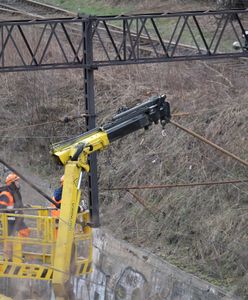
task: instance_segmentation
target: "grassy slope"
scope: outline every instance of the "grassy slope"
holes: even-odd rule
[[[134,6],[133,4],[117,5],[114,6],[110,3],[106,1],[84,0],[77,0],[73,1],[69,0],[43,0],[39,2],[44,2],[49,4],[56,5],[60,7],[75,12],[96,15],[121,14],[131,10]]]
[[[247,184],[188,189],[154,190],[135,191],[156,215],[157,220],[128,193],[122,192],[103,191],[105,187],[130,185],[206,181],[247,177],[247,169],[168,124],[165,137],[161,135],[161,130],[157,125],[148,133],[139,132],[113,144],[108,150],[99,155],[101,214],[102,224],[112,229],[115,235],[140,246],[149,248],[153,252],[181,267],[213,282],[237,291],[245,300],[247,293],[248,243],[247,228]],[[196,131],[244,159],[247,159],[247,117],[248,113],[246,69],[241,66],[234,72],[234,64],[192,62],[167,64],[105,68],[95,72],[97,109],[99,124],[109,118],[122,105],[130,105],[144,100],[150,95],[166,93],[174,111],[184,111],[190,113],[188,117],[175,120]],[[83,113],[84,102],[82,72],[78,70],[74,71],[42,72],[2,75],[1,82],[2,107],[5,111],[0,122],[1,129],[8,121],[22,126],[24,120],[29,120],[29,124],[52,121],[67,114]],[[17,161],[31,165],[41,175],[62,173],[51,161],[48,152],[49,143],[82,131],[82,122],[77,120],[68,124],[53,124],[6,133],[2,141],[7,144],[1,154],[10,161],[15,157]],[[111,1],[104,1],[101,8],[94,9],[100,1],[77,1],[81,11],[86,2],[90,4],[85,12],[106,14],[119,12],[112,10]],[[162,1],[152,5],[161,9],[174,10],[199,9],[199,0],[182,7],[180,1]],[[130,5],[115,8],[123,13],[132,10],[140,11],[144,10],[140,2],[135,6]],[[71,1],[64,0],[63,4],[65,8],[71,9]],[[55,184],[54,175],[50,183]],[[147,1],[146,10],[151,1]],[[34,102],[33,95],[36,90]]]
[[[151,1],[147,0],[121,0],[123,1],[115,0],[53,0],[40,0],[38,1],[58,6],[62,8],[77,12],[95,15],[121,14],[130,12],[134,12],[139,13],[147,11],[160,12],[165,10],[170,11],[174,11],[195,9],[195,10],[209,7],[213,9],[215,5],[206,5],[206,1],[199,1],[195,0],[191,1],[169,0],[166,1],[160,0]]]

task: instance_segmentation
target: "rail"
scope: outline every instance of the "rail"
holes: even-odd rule
[[[0,11],[2,9],[1,8],[7,10],[6,13],[14,13],[14,12],[24,16],[27,15],[31,16],[32,15],[35,17],[41,18],[54,16],[65,17],[69,17],[76,16],[76,14],[70,11],[63,9],[62,8],[31,0],[17,0],[19,1],[11,0],[2,0],[0,4]]]

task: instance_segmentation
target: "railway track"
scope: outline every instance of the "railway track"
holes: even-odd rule
[[[33,16],[33,17],[42,19],[44,18],[65,17],[71,17],[76,16],[76,14],[72,12],[50,5],[31,0],[1,0],[0,7],[0,12],[3,16],[3,14],[18,15],[24,17],[29,16],[27,17]]]
[[[23,18],[29,17],[37,19],[53,18],[60,17],[72,17],[77,15],[72,12],[50,5],[31,0],[1,0],[0,7],[0,15],[6,16],[7,19],[12,18],[18,17]],[[108,24],[108,26],[113,34],[118,35],[122,35],[122,28],[117,26]],[[144,46],[143,51],[145,52],[150,51],[144,47],[150,42],[145,36],[140,36],[140,43]],[[77,35],[77,30],[81,36],[81,29],[74,28],[73,32]],[[103,25],[98,28],[102,31],[106,31]],[[132,37],[135,38],[136,34],[135,32],[132,32]],[[153,43],[155,44],[158,42],[154,38]]]

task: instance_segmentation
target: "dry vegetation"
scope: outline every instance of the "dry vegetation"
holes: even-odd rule
[[[224,179],[242,179],[246,177],[246,168],[182,132],[171,125],[166,126],[166,136],[162,136],[160,126],[155,126],[147,132],[140,131],[114,144],[106,151],[99,155],[101,214],[102,224],[112,230],[117,237],[128,240],[136,245],[149,248],[153,252],[189,271],[193,272],[217,283],[232,288],[237,285],[240,294],[245,295],[248,262],[247,253],[247,184],[219,186],[135,191],[145,202],[149,209],[145,209],[127,192],[104,191],[104,189],[118,186],[209,181]],[[113,68],[106,68],[96,72],[96,94],[98,119],[100,124],[108,119],[124,104],[129,106],[146,99],[150,95],[166,93],[173,111],[189,112],[189,116],[176,120],[243,158],[247,158],[247,83],[244,76],[246,71],[234,71],[235,62],[231,67],[225,64],[189,63],[178,63],[143,66],[133,66]],[[1,75],[2,108],[4,113],[1,119],[1,129],[12,126],[16,128],[2,133],[2,156],[14,164],[26,165],[42,176],[49,175],[53,186],[55,184],[54,173],[58,177],[61,173],[54,164],[49,155],[49,144],[53,142],[81,132],[84,127],[83,120],[65,124],[55,121],[67,114],[76,115],[83,112],[84,106],[81,71],[45,72],[13,75],[7,74]],[[47,123],[41,126],[29,126],[33,124]]]
[[[149,206],[150,211],[146,210],[127,192],[103,192],[102,222],[111,229],[116,235],[140,246],[150,248],[152,252],[172,261],[180,266],[197,273],[213,279],[217,283],[230,286],[244,280],[243,287],[247,285],[247,240],[247,184],[237,185],[156,190],[140,190],[135,192]],[[232,68],[220,64],[192,63],[180,63],[171,65],[157,65],[125,68],[121,73],[111,70],[101,78],[106,80],[107,90],[116,90],[118,102],[122,97],[127,104],[134,99],[145,99],[147,94],[166,93],[174,111],[190,112],[190,116],[176,120],[245,159],[247,151],[247,95],[242,73],[234,72]],[[106,162],[100,163],[102,179],[101,187],[160,184],[205,181],[246,177],[246,168],[231,160],[172,126],[168,125],[166,129],[166,136],[162,137],[160,127],[152,128],[149,133],[139,132],[114,145],[103,155]]]
[[[172,125],[166,125],[166,135],[162,136],[160,126],[154,126],[147,132],[140,131],[112,144],[109,149],[99,155],[99,183],[102,225],[110,228],[117,237],[143,247],[184,269],[233,291],[244,299],[248,299],[248,242],[247,227],[248,215],[247,184],[186,188],[182,188],[134,191],[148,206],[149,210],[136,201],[134,197],[126,191],[117,192],[105,189],[135,185],[152,185],[159,184],[197,182],[247,178],[247,168],[220,153],[176,128]],[[248,88],[246,63],[229,62],[192,62],[106,68],[95,71],[98,126],[107,120],[123,105],[131,106],[146,99],[151,95],[166,94],[172,108],[172,112],[189,112],[188,116],[177,118],[177,122],[195,131],[246,160],[248,141],[247,129],[248,109]],[[49,177],[53,187],[62,172],[53,162],[49,154],[49,144],[80,133],[84,130],[84,120],[79,119],[67,124],[58,121],[66,115],[77,115],[84,112],[83,83],[82,70],[74,71],[57,71],[10,74],[1,74],[1,118],[0,122],[1,140],[0,156],[16,166],[24,166],[43,177]],[[44,125],[32,126],[40,123]]]

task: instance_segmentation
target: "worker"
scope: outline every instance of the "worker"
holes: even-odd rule
[[[57,204],[61,204],[62,199],[62,195],[64,179],[64,174],[60,179],[60,186],[54,190],[53,196],[52,198]],[[58,230],[58,225],[59,221],[60,211],[59,209],[53,209],[51,212],[52,217],[56,218],[55,223],[56,223],[55,231],[55,235],[57,238]],[[52,207],[56,208],[57,207],[53,204],[52,203]]]
[[[10,209],[9,213],[13,214],[17,213],[22,215],[22,211],[11,211],[15,208],[20,208],[24,207],[23,204],[21,195],[20,190],[20,179],[15,173],[10,173],[6,178],[5,182],[7,186],[1,187],[0,198],[0,209]],[[13,236],[17,232],[19,237],[29,237],[30,233],[30,229],[28,227],[25,223],[23,217],[17,217],[13,215],[8,217],[8,236]],[[5,250],[9,260],[11,259],[12,253],[12,244],[8,243],[7,242]]]
[[[64,180],[64,174],[60,179],[60,186],[54,190],[53,196],[52,198],[56,203],[60,205],[62,200],[62,196]],[[51,213],[52,217],[56,218],[56,225],[55,234],[57,238],[58,229],[58,226],[60,214],[60,210],[58,209],[53,209]],[[85,210],[85,207],[78,206],[78,213]],[[53,204],[52,203],[52,207],[56,208],[57,207]]]
[[[54,193],[52,198],[57,204],[61,204],[62,196],[63,187],[64,179],[64,174],[60,179],[60,186],[54,190]],[[60,211],[58,210],[52,210],[52,215],[53,217],[57,217],[58,218],[60,214]],[[57,207],[54,205],[53,203],[53,207]]]

